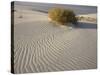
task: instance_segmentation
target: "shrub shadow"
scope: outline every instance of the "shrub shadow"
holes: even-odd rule
[[[82,22],[78,22],[78,23],[76,27],[76,28],[89,29],[97,29],[97,24],[89,23]]]

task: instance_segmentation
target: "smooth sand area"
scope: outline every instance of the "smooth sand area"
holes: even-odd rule
[[[97,26],[96,22],[90,23],[92,22],[83,21],[79,22],[79,23],[78,27],[74,28],[70,28],[65,26],[63,27],[56,26],[52,24],[52,23],[48,21],[48,17],[46,13],[30,10],[20,10],[20,8],[13,13],[15,13],[14,16],[14,73],[21,73],[40,72],[45,72],[70,70],[90,69],[95,69],[97,66]]]

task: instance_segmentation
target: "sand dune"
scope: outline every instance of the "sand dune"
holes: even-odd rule
[[[48,18],[46,13],[36,12],[38,11],[21,10],[17,10],[15,13],[15,17],[14,22],[15,20],[14,29],[14,73],[21,73],[40,72],[45,72],[70,70],[90,69],[93,69],[97,67],[97,59],[96,61],[97,55],[96,47],[97,45],[97,39],[96,41],[97,35],[96,24],[86,23],[79,23],[79,24],[78,28],[74,28],[70,29],[69,27],[62,27],[56,26],[49,22],[47,18]],[[19,18],[20,15],[24,16],[21,18]]]

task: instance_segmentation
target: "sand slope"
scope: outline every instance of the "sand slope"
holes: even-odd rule
[[[61,27],[53,25],[52,23],[48,22],[47,15],[47,14],[35,11],[23,10],[17,10],[15,13],[15,17],[14,22],[15,20],[14,29],[14,72],[17,73],[24,73],[35,72],[39,72],[58,71],[69,70],[88,69],[92,69],[96,68],[96,62],[97,64],[96,56],[97,42],[96,38],[97,38],[96,24],[87,23],[81,22],[79,23],[78,28],[73,28],[71,29],[65,26],[66,27]],[[19,18],[20,15],[24,16],[22,17],[24,18]]]

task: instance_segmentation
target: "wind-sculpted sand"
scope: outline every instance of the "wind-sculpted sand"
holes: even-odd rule
[[[16,10],[14,17],[15,15],[14,23],[15,21],[14,28],[14,73],[21,73],[44,72],[59,71],[72,70],[89,69],[93,69],[97,67],[97,53],[96,49],[97,43],[97,39],[96,41],[97,35],[96,24],[87,23],[81,22],[79,23],[78,27],[74,28],[70,28],[66,26],[62,27],[58,26],[56,26],[50,22],[48,20],[47,14],[45,13],[35,11],[23,10]],[[18,17],[22,14],[22,18]]]

